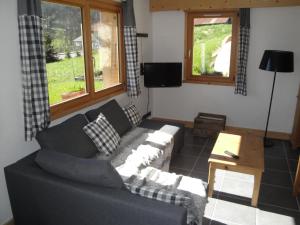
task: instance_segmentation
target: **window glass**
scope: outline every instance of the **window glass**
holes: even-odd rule
[[[206,17],[204,18],[194,18],[193,23],[193,57],[192,74],[195,76],[208,76],[212,75],[216,76],[229,77],[230,69],[231,50],[232,30],[232,19],[229,17]]]
[[[92,51],[94,82],[95,91],[99,91],[107,88],[115,86],[121,83],[120,81],[119,52],[119,35],[118,18],[118,14],[113,12],[109,12],[101,11],[93,9],[90,13],[91,15],[91,29]]]
[[[221,12],[217,11],[201,12],[186,12],[186,32],[185,55],[185,82],[224,85],[234,85],[237,68],[238,31],[239,18],[237,9],[232,11],[227,11]]]
[[[86,78],[85,65],[83,41],[82,20],[82,15],[81,8],[78,7],[42,1],[42,5],[43,23],[45,47],[46,59],[46,66],[48,82],[50,105],[54,105],[84,95],[86,92]]]

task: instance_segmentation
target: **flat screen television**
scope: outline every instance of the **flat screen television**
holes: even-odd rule
[[[150,87],[148,88],[157,87],[178,87],[182,85],[182,63],[144,63],[144,83],[145,87]]]

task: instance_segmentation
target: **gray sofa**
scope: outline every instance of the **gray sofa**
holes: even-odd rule
[[[37,152],[30,155],[5,168],[5,175],[13,214],[16,225],[93,225],[99,224],[110,225],[186,225],[187,212],[185,208],[176,206],[162,202],[144,198],[132,194],[125,189],[114,189],[70,180],[52,174],[45,171],[38,166],[35,161]],[[88,123],[87,118],[92,119],[101,112],[107,115],[109,120],[113,120],[119,105],[114,100],[97,109],[90,111],[85,115],[77,115],[69,120],[38,135],[39,140],[41,147],[46,149],[57,148],[66,153],[78,157],[89,158],[95,156],[96,152],[93,145],[88,143],[90,140],[80,131],[83,125]],[[174,152],[179,151],[183,145],[184,137],[184,125],[172,123],[179,128],[174,135]],[[159,129],[165,125],[165,123],[149,120],[144,120],[139,127],[155,130]],[[55,138],[55,135],[62,135],[63,137],[60,144]],[[118,132],[128,132],[123,129],[118,129]],[[48,144],[41,144],[46,138]],[[119,125],[123,122],[120,120],[115,124]],[[66,147],[72,144],[71,148]]]

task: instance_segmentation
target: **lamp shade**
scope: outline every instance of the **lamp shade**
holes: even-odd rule
[[[282,72],[294,72],[294,53],[289,51],[269,50],[265,50],[264,54],[261,61],[259,68],[263,70],[269,71]]]

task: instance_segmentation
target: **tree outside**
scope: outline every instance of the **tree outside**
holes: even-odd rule
[[[43,26],[44,36],[44,41],[46,60],[46,67],[48,82],[50,105],[53,105],[61,102],[65,100],[66,93],[72,93],[77,92],[81,94],[85,93],[86,87],[84,54],[82,42],[82,22],[81,9],[77,7],[42,1]],[[101,89],[102,85],[102,81],[99,78],[95,84],[97,88]],[[96,71],[100,71],[99,65],[95,64]],[[79,44],[75,40],[79,40],[81,44]],[[98,58],[100,56],[96,55],[94,57]]]

